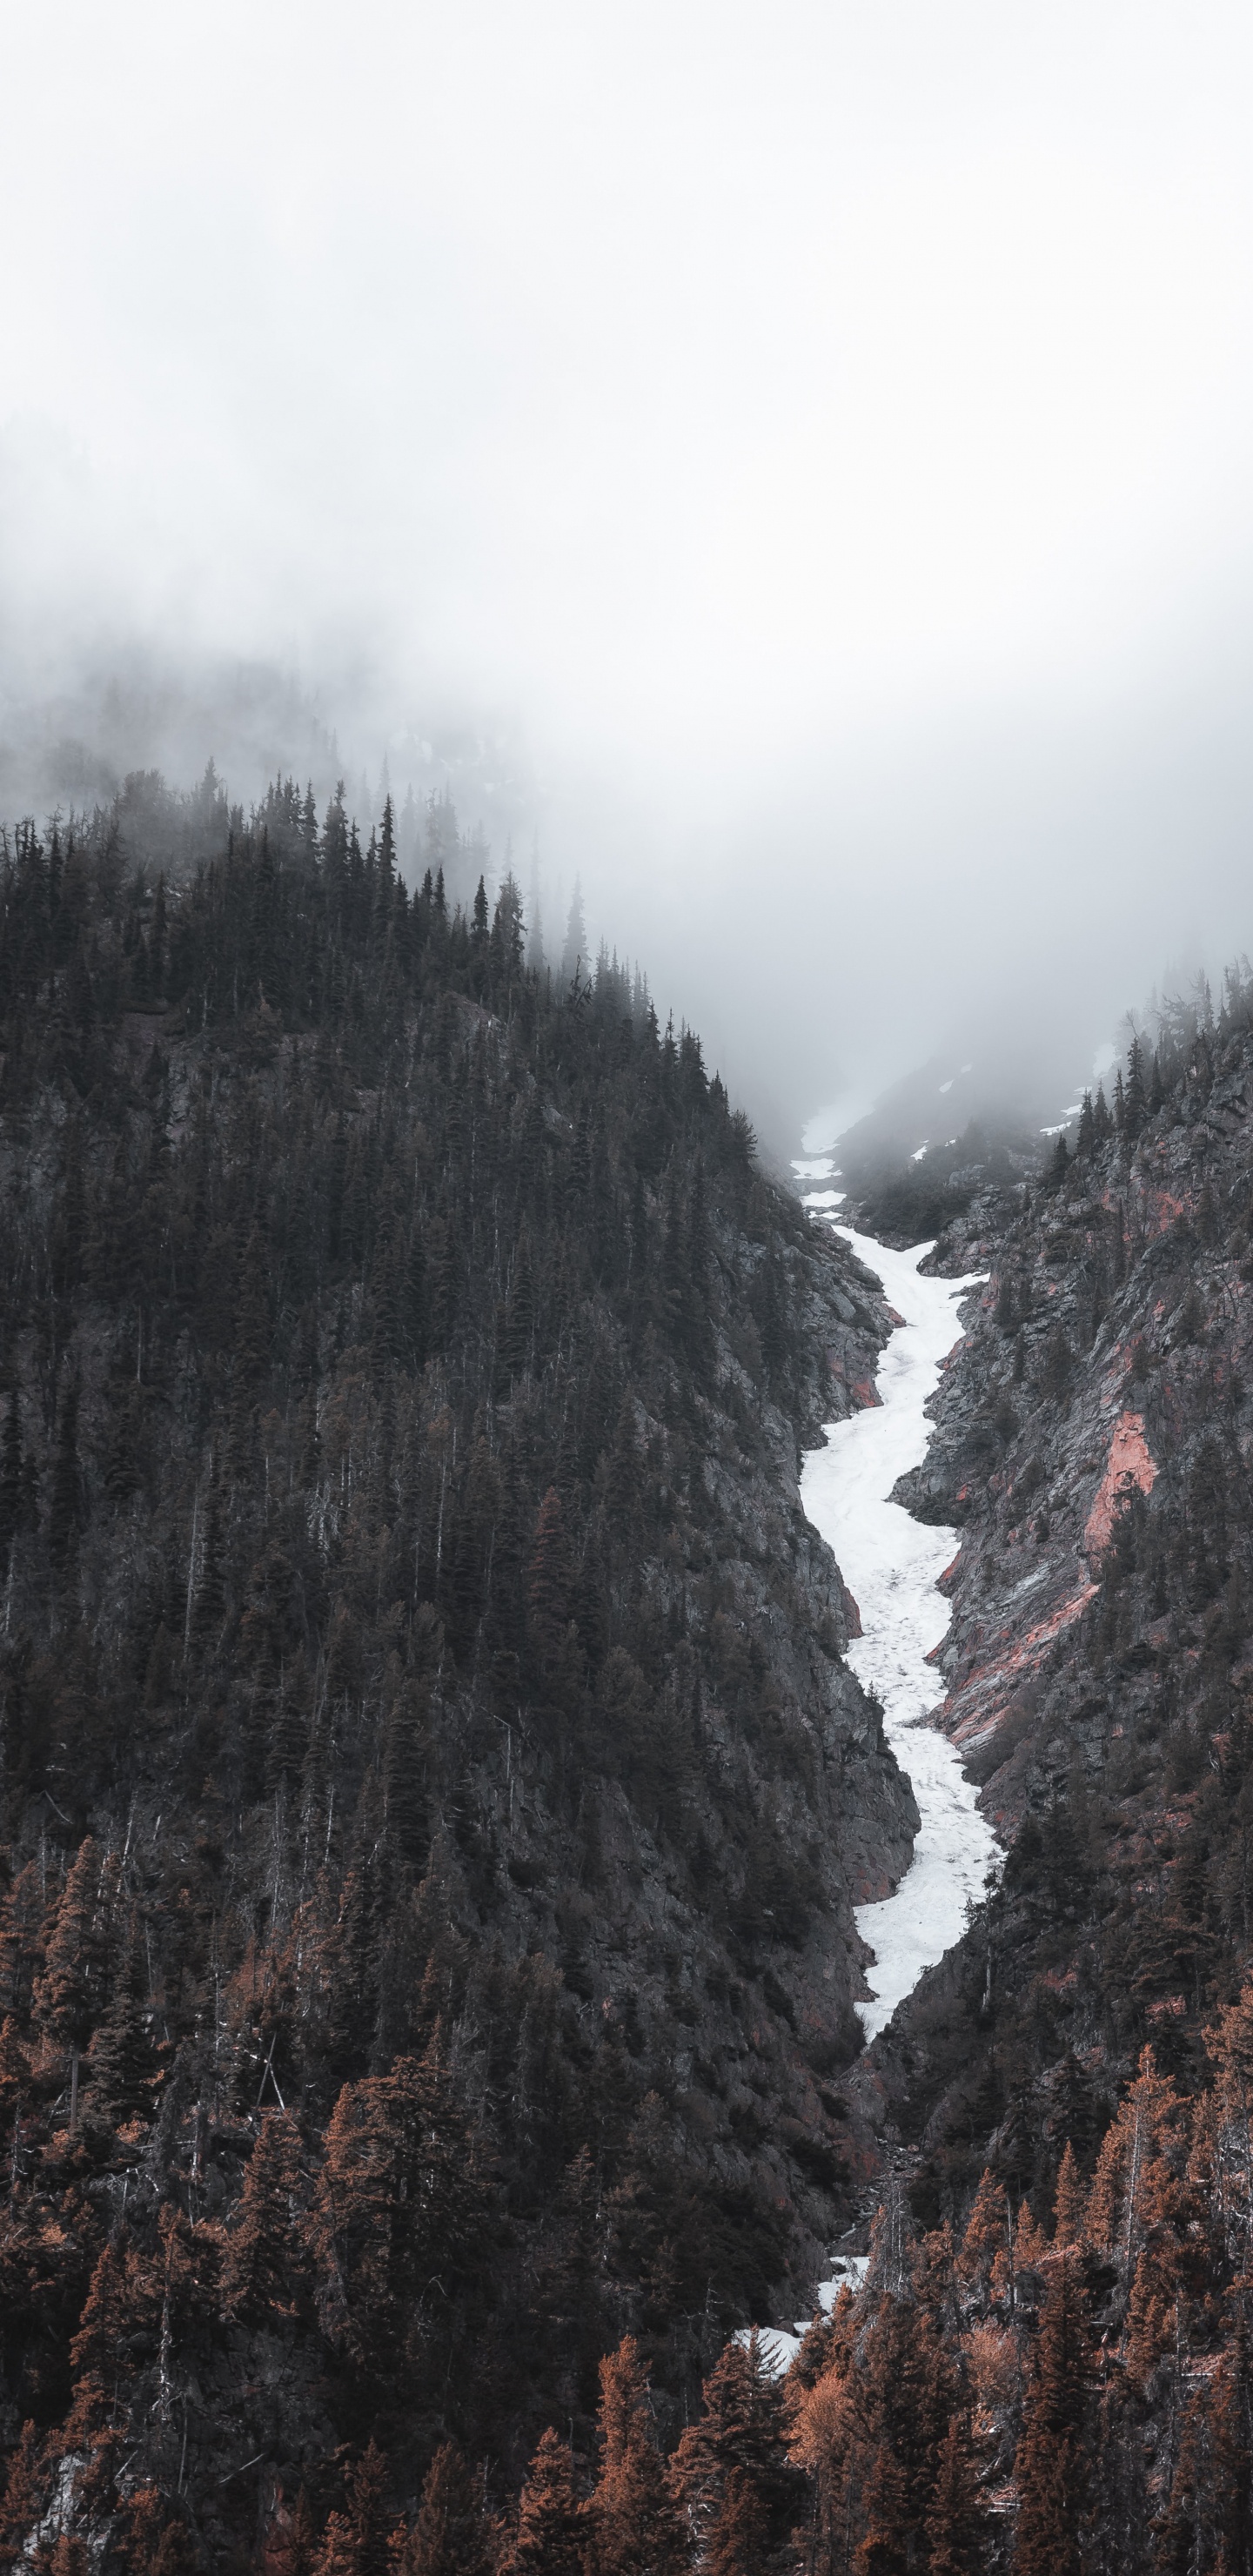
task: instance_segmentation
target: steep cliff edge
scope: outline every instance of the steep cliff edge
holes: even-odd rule
[[[993,1270],[981,1307],[935,1398],[935,1441],[901,1499],[962,1529],[949,1584],[954,1621],[938,1658],[949,1689],[943,1715],[1010,1850],[1003,1885],[948,1962],[926,1979],[875,2051],[886,2119],[905,2141],[918,2209],[955,2208],[986,2161],[1017,2190],[1048,2196],[1067,2136],[1082,2158],[1144,2043],[1177,2078],[1199,2081],[1204,2024],[1237,1991],[1250,1946],[1247,1845],[1253,1798],[1250,1752],[1253,1365],[1253,1041],[1236,1013],[1215,1030],[1193,1029],[1176,1062],[1155,1067],[1155,1102],[1132,1067],[1122,1134],[1092,1135],[1038,1184],[977,1199],[940,1241],[936,1263],[957,1272],[980,1250]]]

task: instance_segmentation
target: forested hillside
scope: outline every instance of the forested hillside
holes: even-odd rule
[[[855,1608],[796,1498],[801,1446],[871,1391],[889,1310],[850,1254],[773,1186],[692,1032],[660,1028],[642,982],[607,959],[567,980],[530,965],[516,886],[449,901],[474,867],[447,806],[432,811],[419,882],[400,879],[390,809],[376,838],[282,784],[246,819],[210,779],[189,799],[134,779],[107,815],[8,838],[1,893],[0,2170],[1,2565],[56,2572],[266,2570],[273,2576],[1097,2576],[1248,2576],[1253,2566],[1253,1993],[1248,1854],[1253,1776],[1253,1012],[1239,976],[1221,1008],[1170,1014],[1034,1174],[969,1154],[933,1187],[940,1269],[991,1273],[936,1398],[937,1438],[902,1498],[959,1530],[944,1714],[1009,1849],[1001,1885],[867,2053],[853,1903],[886,1890],[907,1863],[916,1810],[843,1654]],[[801,2311],[838,2235],[871,2258],[783,2375],[737,2328]],[[877,1198],[907,1230],[918,1193]]]
[[[528,968],[517,888],[450,908],[442,868],[456,821],[440,808],[418,886],[397,875],[391,811],[365,848],[337,797],[323,819],[286,784],[245,820],[210,778],[186,800],[139,779],[93,820],[9,835],[0,890],[0,1163],[5,1253],[0,1309],[0,1714],[3,1904],[0,1926],[0,2361],[9,2467],[0,2561],[57,2567],[375,2569],[428,2495],[406,2565],[470,2567],[501,2546],[528,2457],[549,2424],[579,2493],[643,2438],[643,2372],[652,2371],[645,2484],[737,2324],[797,2307],[862,2192],[839,2076],[859,2050],[854,1900],[883,1891],[908,1859],[914,1804],[842,1655],[848,1613],[837,1570],[797,1504],[798,1445],[868,1388],[888,1318],[874,1286],[757,1169],[753,1139],[687,1031],[660,1030],[643,986],[607,960],[566,984]],[[782,2537],[791,2471],[769,2505]]]
[[[1029,1187],[985,1186],[942,1237],[938,1261],[961,1271],[981,1244],[992,1268],[982,1306],[939,1391],[936,1440],[904,1497],[924,1516],[960,1524],[962,1544],[949,1580],[955,1618],[939,1657],[950,1689],[945,1714],[1009,1848],[1003,1883],[954,1954],[925,1978],[867,2061],[862,2098],[882,2136],[901,2226],[923,2238],[935,2327],[957,2365],[981,2491],[992,2512],[982,2550],[1019,2569],[1242,2570],[1251,2565],[1250,2186],[1250,1820],[1253,1815],[1253,994],[1233,974],[1217,1018],[1205,1000],[1165,1013],[1119,1068],[1111,1103],[1099,1093]],[[974,2226],[954,2276],[948,2235]]]

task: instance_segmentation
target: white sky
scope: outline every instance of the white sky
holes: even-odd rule
[[[1253,18],[1245,7],[874,0],[874,5],[532,5],[185,6],[45,4],[6,15],[0,197],[0,632],[6,664],[38,673],[110,636],[137,633],[294,656],[315,682],[371,660],[390,713],[437,694],[516,719],[555,788],[554,833],[616,871],[602,912],[687,960],[695,1004],[733,1028],[750,995],[728,913],[761,872],[811,963],[855,931],[860,969],[826,1095],[884,1014],[923,1011],[954,905],[969,915],[950,973],[999,971],[1019,920],[1034,946],[1079,905],[1121,1004],[1191,942],[1236,936],[1251,805],[1245,711],[1253,556]],[[689,962],[716,887],[723,899],[706,983]],[[772,1004],[786,1060],[796,993]],[[898,943],[890,976],[873,960],[876,926]],[[746,962],[783,973],[782,935]],[[822,1084],[817,1058],[784,1080]]]

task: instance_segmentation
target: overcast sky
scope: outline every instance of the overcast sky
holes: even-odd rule
[[[1253,670],[1253,20],[1246,6],[953,4],[589,5],[176,5],[45,3],[7,16],[0,194],[0,653],[8,686],[30,692],[131,638],[282,657],[334,712],[374,704],[375,749],[416,709],[464,710],[515,730],[541,779],[540,834],[556,868],[582,863],[593,915],[635,948],[784,1126],[858,1082],[880,1079],[1017,976],[1016,1019],[1069,1011],[1079,1052],[1168,965],[1253,942],[1249,685]]]

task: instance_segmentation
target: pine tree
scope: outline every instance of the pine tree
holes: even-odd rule
[[[69,2128],[76,2128],[80,2060],[101,2015],[106,2000],[110,1928],[106,1868],[96,1842],[88,1835],[81,1844],[70,1867],[47,1948],[45,1967],[35,1992],[35,2011],[40,2022],[68,2055],[70,2080]]]
[[[91,2086],[90,2107],[95,2115],[115,2128],[134,2118],[150,2118],[157,2065],[147,1993],[146,1956],[135,1908],[131,1908],[108,2011],[93,2041],[90,2062]]]
[[[1071,2142],[1067,2139],[1058,2172],[1054,2208],[1054,2243],[1060,2248],[1077,2242],[1082,2232],[1084,2207],[1086,2197]]]
[[[929,2576],[978,2576],[986,2562],[987,2520],[982,2502],[971,2443],[969,2421],[962,2415],[952,2416],[939,2453],[934,2494],[925,2527],[929,2556]]]
[[[862,2536],[852,2558],[853,2576],[909,2576],[911,2557],[905,2479],[888,2443],[880,2442],[871,2454],[862,2495]]]
[[[658,2452],[652,2439],[647,2378],[636,2341],[629,2336],[600,2364],[601,2396],[598,2418],[600,2469],[590,2506],[596,2576],[678,2576],[685,2556],[681,2518],[668,2493]]]
[[[1085,2376],[1090,2363],[1078,2256],[1068,2251],[1050,2267],[1049,2286],[1033,2355],[1015,2468],[1019,2497],[1014,2560],[1015,2576],[1082,2576],[1082,2520],[1088,2497],[1088,2462],[1084,2446]]]
[[[462,2455],[453,2442],[445,2442],[436,2452],[425,2480],[417,2518],[396,2562],[396,2576],[490,2576],[491,2560],[486,2520],[476,2485]],[[531,2560],[530,2564],[549,2576],[549,2563]],[[561,2576],[562,2561],[553,2561],[552,2576]]]
[[[562,983],[572,985],[577,975],[585,979],[587,952],[587,937],[584,920],[580,880],[576,877],[568,918],[561,967]]]
[[[1006,2247],[1008,2210],[1005,2189],[989,2169],[985,2167],[957,2257],[957,2274],[966,2287],[986,2290],[996,2256]]]
[[[703,2576],[761,2576],[761,2571],[768,2562],[769,2520],[761,2496],[751,2477],[741,2468],[730,2469],[708,2534],[701,2561]]]
[[[569,2447],[550,2426],[541,2437],[520,2496],[517,2527],[505,2557],[502,2576],[582,2576],[588,2533],[587,2519],[577,2495]]]
[[[243,2185],[224,2244],[220,2280],[222,2311],[228,2316],[291,2315],[304,2269],[299,2221],[305,2198],[305,2169],[298,2126],[291,2113],[267,2111],[244,2172]]]
[[[1128,1070],[1124,1097],[1123,1128],[1129,1141],[1135,1141],[1143,1131],[1148,1115],[1148,1104],[1144,1076],[1142,1051],[1138,1036],[1133,1036],[1128,1055]]]
[[[118,2224],[96,2261],[78,2326],[68,2348],[74,2377],[72,2406],[66,2429],[71,2439],[84,2440],[124,2420],[130,2399],[122,2367],[138,2323],[152,2325],[159,2303],[159,2283],[153,2283],[143,2262],[137,2263],[125,2225]]]
[[[682,2435],[668,2474],[671,2486],[693,2530],[711,2533],[724,2505],[729,2481],[735,2475],[741,2500],[733,2517],[736,2529],[747,2526],[744,2494],[752,2498],[754,2514],[770,2548],[780,2545],[802,2504],[798,2478],[788,2457],[790,2433],[787,2406],[782,2385],[767,2366],[760,2339],[754,2333],[747,2344],[729,2342],[703,2389],[703,2414]]]
[[[391,2545],[395,2524],[385,2507],[386,2464],[373,2438],[350,2475],[346,2508],[331,2512],[315,2567],[315,2576],[394,2576],[395,2555]]]
[[[31,2564],[25,2549],[41,2517],[50,2473],[45,2466],[45,2443],[33,2420],[24,2422],[20,2436],[9,2457],[3,2500],[0,2504],[0,2569],[16,2571]]]

